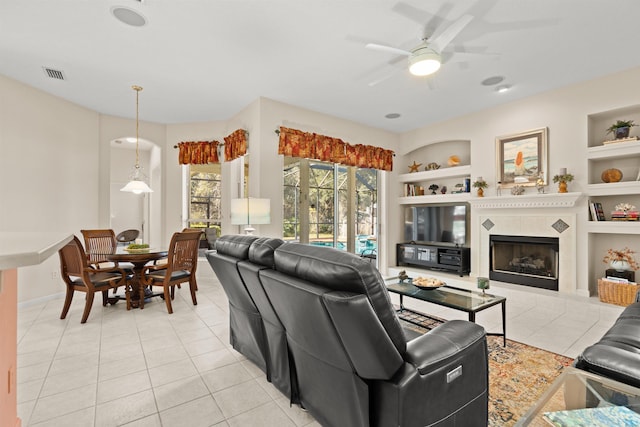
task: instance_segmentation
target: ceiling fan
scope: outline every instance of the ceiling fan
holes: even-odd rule
[[[473,19],[473,15],[465,14],[441,31],[437,37],[431,39],[427,36],[423,37],[421,43],[409,51],[380,44],[369,43],[364,46],[369,49],[385,52],[408,56],[408,63],[410,73],[417,76],[426,76],[435,73],[440,67],[442,63],[442,52],[453,40]],[[438,30],[433,33],[437,34]]]

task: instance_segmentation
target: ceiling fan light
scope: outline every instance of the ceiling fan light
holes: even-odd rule
[[[435,73],[441,67],[441,59],[440,55],[430,48],[426,47],[421,47],[414,50],[409,58],[409,70],[411,74],[418,76],[426,76]]]

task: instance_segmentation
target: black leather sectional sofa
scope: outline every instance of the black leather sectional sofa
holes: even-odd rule
[[[283,240],[240,235],[228,235],[217,239],[216,250],[205,254],[228,296],[230,316],[230,340],[234,348],[262,369],[268,379],[293,402],[305,407],[323,426],[440,426],[486,426],[488,415],[488,369],[486,336],[483,328],[473,323],[459,320],[449,321],[425,334],[409,340],[396,315],[382,278],[374,266],[356,255],[330,248],[283,242]]]
[[[636,302],[625,308],[614,324],[597,343],[586,348],[574,363],[575,367],[607,377],[640,388],[640,302]]]

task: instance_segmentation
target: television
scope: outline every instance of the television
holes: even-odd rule
[[[411,206],[405,207],[404,218],[405,242],[449,244],[457,246],[464,246],[466,242],[468,219],[468,206],[465,204],[449,204],[445,205],[431,205]]]

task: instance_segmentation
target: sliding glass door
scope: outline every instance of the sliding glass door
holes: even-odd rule
[[[284,210],[283,233],[284,239],[317,245],[334,247],[359,254],[375,254],[377,247],[377,171],[372,169],[363,169],[302,159],[286,158],[283,174],[283,189]]]

